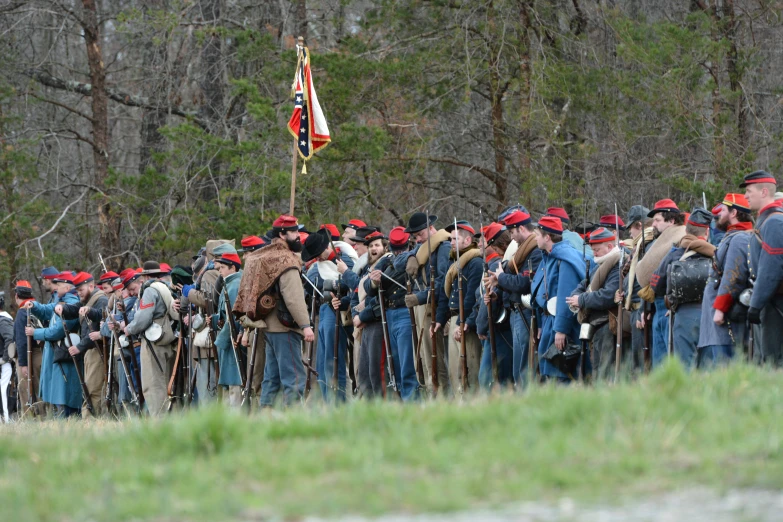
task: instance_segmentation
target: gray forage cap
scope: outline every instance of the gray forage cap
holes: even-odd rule
[[[649,212],[649,209],[641,205],[633,205],[628,212],[626,220],[626,226],[629,227],[635,223],[641,221],[643,222],[647,217]]]

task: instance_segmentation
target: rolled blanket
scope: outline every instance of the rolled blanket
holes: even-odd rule
[[[672,247],[678,244],[685,235],[685,226],[673,226],[668,228],[658,237],[644,256],[636,265],[636,278],[642,288],[649,285],[651,277],[662,261],[665,256],[670,252]]]

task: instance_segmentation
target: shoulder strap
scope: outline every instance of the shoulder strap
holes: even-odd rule
[[[171,317],[175,317],[172,313],[173,307],[173,298],[169,289],[164,283],[158,281],[154,281],[148,286],[157,291],[163,300],[166,307],[167,311]]]

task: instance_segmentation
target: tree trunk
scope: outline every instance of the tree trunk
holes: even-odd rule
[[[97,8],[95,0],[82,0],[83,10],[83,17],[82,22],[92,89],[91,106],[92,111],[93,157],[94,164],[92,185],[105,193],[105,183],[108,176],[109,162],[109,139],[108,106],[109,99],[106,89],[106,73],[101,51],[101,30],[98,20]],[[100,247],[103,252],[115,252],[119,245],[119,222],[112,214],[111,202],[107,196],[100,195],[98,201],[98,213],[100,224]]]
[[[501,85],[500,70],[500,48],[496,39],[489,38],[489,67],[491,111],[491,122],[495,160],[495,174],[494,179],[495,197],[497,201],[497,207],[500,212],[507,202],[508,182],[505,171],[505,152],[506,141],[503,114],[503,95],[506,89]],[[496,13],[493,1],[488,4],[488,29],[489,35],[496,35]]]

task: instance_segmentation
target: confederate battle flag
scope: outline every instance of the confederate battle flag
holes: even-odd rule
[[[297,148],[301,157],[305,160],[309,159],[317,152],[328,145],[331,140],[325,116],[319,104],[312,80],[310,65],[309,48],[297,46],[299,57],[293,87],[295,104],[293,113],[288,123],[288,129],[297,141]]]

